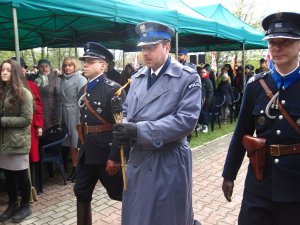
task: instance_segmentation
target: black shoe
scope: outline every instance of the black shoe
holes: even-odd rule
[[[70,177],[69,175],[67,178],[68,181],[72,181],[73,183],[73,179],[75,182],[76,178],[76,167],[73,167]]]
[[[194,225],[201,225],[201,224],[198,220],[194,220]]]
[[[9,203],[8,207],[0,216],[0,222],[3,222],[8,220],[13,216],[15,212],[18,208],[18,204],[16,203]]]
[[[29,204],[27,204],[20,206],[20,207],[15,213],[12,218],[12,222],[14,223],[18,223],[25,219],[28,216],[32,214],[31,208],[30,208]]]
[[[76,166],[75,169],[71,182],[74,183],[75,183],[76,179]]]

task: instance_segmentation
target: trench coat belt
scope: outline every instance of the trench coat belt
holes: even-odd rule
[[[72,107],[76,106],[77,108],[78,104],[77,102],[73,103],[68,102],[64,102],[61,104],[67,107],[71,107],[72,105]]]
[[[184,139],[182,139],[180,140],[166,144],[164,144],[161,148],[160,146],[159,150],[170,149],[175,148],[182,145],[186,143],[186,140]],[[158,150],[158,148],[156,148],[152,145],[150,146],[145,146],[141,147],[141,150],[148,151],[153,151]],[[132,144],[133,145],[138,142],[133,141]]]
[[[99,125],[89,126],[85,125],[83,126],[84,128],[84,132],[85,134],[94,133],[105,132],[112,131],[112,124],[110,123],[105,123],[107,124]]]
[[[268,145],[267,148],[267,152],[273,156],[289,155],[294,154],[299,154],[300,152],[300,143],[296,144],[288,145]]]

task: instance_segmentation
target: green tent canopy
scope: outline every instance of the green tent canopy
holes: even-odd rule
[[[128,1],[142,4],[147,6],[151,6],[159,8],[177,10],[179,14],[187,15],[198,19],[190,20],[188,21],[179,19],[177,23],[177,27],[179,39],[179,46],[183,46],[187,48],[191,51],[220,51],[233,50],[252,49],[258,49],[267,48],[267,42],[262,40],[264,36],[263,34],[240,20],[232,14],[220,4],[209,6],[204,6],[193,8],[189,6],[182,0],[128,0]],[[215,23],[213,29],[216,33],[210,34],[203,29],[209,29],[212,21]],[[197,24],[197,20],[203,21]],[[228,19],[231,22],[227,22]]]
[[[238,29],[243,31],[243,34],[246,41],[245,40],[246,48],[250,46],[250,49],[255,48],[255,46],[263,48],[267,48],[267,43],[265,40],[261,40],[264,38],[264,34],[261,32],[255,29],[235,16],[231,13],[221,4],[212,4],[214,5],[210,5],[195,7],[193,7],[194,10],[200,14],[206,17],[214,20],[218,22],[219,23],[226,25],[230,27],[234,27]]]
[[[145,21],[155,21],[167,24],[175,29],[178,34],[179,40],[179,45],[190,49],[207,51],[216,50],[227,50],[242,49],[242,43],[245,43],[246,49],[257,48],[262,48],[262,45],[256,43],[254,38],[248,41],[244,34],[245,30],[238,27],[232,27],[218,22],[213,19],[204,16],[189,7],[180,0],[129,0],[125,1],[117,0],[104,1],[100,0],[78,0],[74,1],[66,0],[38,0],[34,1],[30,0],[0,0],[0,50],[15,50],[12,7],[16,9],[17,14],[19,41],[21,50],[37,47],[80,47],[89,41],[94,41],[99,42],[111,49],[121,49],[127,51],[137,51],[136,45],[137,37],[134,30],[136,24]]]

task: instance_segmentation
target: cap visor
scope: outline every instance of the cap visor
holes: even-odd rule
[[[149,42],[141,42],[137,44],[137,48],[138,47],[149,45],[154,45],[159,43],[163,41],[161,40],[157,40],[159,41]]]
[[[288,39],[300,40],[300,37],[290,36],[289,36],[282,34],[275,34],[273,35],[269,35],[263,38],[262,40],[266,40],[273,39],[277,38]]]
[[[90,56],[86,55],[86,56],[79,57],[78,59],[81,61],[82,61],[87,58],[98,59],[106,60],[105,59],[105,58],[100,57]]]

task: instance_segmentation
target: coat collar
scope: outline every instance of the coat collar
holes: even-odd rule
[[[179,63],[179,62],[172,58],[171,57],[171,61],[168,67],[164,73],[162,75],[166,74],[173,77],[180,77],[182,73],[183,65]],[[148,72],[149,68],[147,66],[143,66],[135,75],[132,76],[138,78],[140,77],[147,76],[148,76]]]
[[[149,68],[145,66],[145,67],[141,68],[134,76],[136,78],[135,81],[136,82],[134,90],[135,94],[137,97],[139,102],[134,114],[135,115],[140,111],[146,106],[157,99],[158,98],[165,93],[169,91],[169,85],[168,78],[171,77],[180,77],[182,73],[183,65],[173,59],[172,58],[170,64],[167,69],[161,76],[158,81],[154,83],[148,91],[147,90],[147,79]]]

